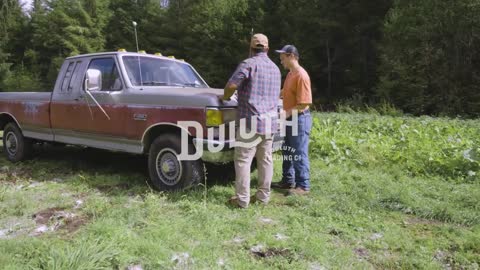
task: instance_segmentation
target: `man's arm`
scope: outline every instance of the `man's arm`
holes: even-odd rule
[[[220,97],[223,100],[229,100],[234,93],[237,89],[240,84],[245,80],[249,79],[249,67],[246,61],[240,63],[236,70],[231,77],[224,88],[224,95]]]
[[[227,83],[224,89],[224,94],[222,98],[224,100],[229,100],[234,93],[238,86],[234,83],[231,82]]]

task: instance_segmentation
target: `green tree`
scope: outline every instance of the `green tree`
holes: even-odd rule
[[[390,12],[384,27],[384,39],[382,45],[382,64],[379,69],[380,79],[377,90],[378,95],[408,112],[416,114],[480,114],[480,49],[478,45],[480,41],[480,0],[448,1],[437,0],[411,1],[395,1],[395,6]]]
[[[264,24],[265,31],[270,38],[272,46],[280,47],[286,44],[293,44],[299,49],[301,56],[300,62],[310,74],[314,95],[322,103],[332,103],[336,100],[349,97],[355,94],[367,97],[372,96],[372,88],[377,82],[376,70],[379,61],[377,49],[384,17],[391,5],[391,1],[378,0],[366,1],[357,0],[345,1],[310,0],[289,1],[285,0],[265,0],[264,10],[266,14]]]
[[[32,45],[27,54],[33,64],[38,65],[38,69],[45,81],[50,87],[54,84],[59,68],[65,57],[83,53],[97,52],[102,51],[105,45],[105,36],[103,32],[105,26],[109,18],[110,14],[108,10],[108,1],[100,1],[90,0],[86,1],[66,0],[52,0],[46,2],[40,1],[36,1],[31,15]]]
[[[22,56],[25,48],[25,31],[27,23],[27,18],[25,14],[23,14],[21,7],[17,0],[3,0],[0,5],[0,91],[9,90],[5,82],[5,81],[13,76],[10,69],[16,65],[14,64],[21,64],[22,60]]]
[[[248,1],[228,0],[210,0],[206,1],[199,1],[195,4],[190,3],[183,11],[188,15],[182,23],[182,29],[186,34],[177,41],[179,50],[174,53],[188,60],[198,68],[201,73],[208,78],[208,82],[213,86],[218,87],[223,87],[238,63],[243,59],[248,57],[248,40],[251,26],[244,23],[247,9],[248,9]],[[172,6],[170,11],[172,11],[171,16],[182,11],[176,10]],[[211,18],[206,21],[205,18]]]
[[[105,29],[107,44],[106,46],[108,50],[116,50],[122,48],[131,51],[137,51],[135,41],[134,28],[132,24],[134,20],[137,24],[139,50],[146,50],[150,52],[158,50],[158,47],[164,47],[164,40],[160,39],[161,34],[165,29],[164,25],[166,9],[162,7],[159,1],[143,0],[132,1],[130,0],[111,1],[109,8],[115,15],[111,17]]]

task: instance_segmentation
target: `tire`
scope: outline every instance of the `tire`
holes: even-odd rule
[[[150,178],[150,183],[155,190],[164,191],[175,191],[190,188],[204,182],[205,178],[205,173],[203,161],[201,159],[192,161],[178,160],[178,155],[181,150],[181,141],[179,137],[173,134],[166,134],[158,137],[154,140],[150,147],[148,162],[148,166]],[[195,149],[193,144],[189,143],[189,153],[193,153]]]
[[[33,145],[31,140],[24,137],[19,127],[14,123],[8,123],[5,127],[3,133],[3,149],[7,159],[15,163],[27,159],[31,156],[32,150],[32,145]]]

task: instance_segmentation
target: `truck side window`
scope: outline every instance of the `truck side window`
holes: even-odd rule
[[[75,66],[74,66],[72,74],[68,87],[67,91],[69,92],[73,90],[74,85],[80,83],[78,82],[78,78],[80,75],[79,68],[81,65],[81,61],[77,61],[76,63],[75,61]]]
[[[68,66],[65,74],[63,80],[61,88],[61,92],[65,93],[65,92],[69,91],[68,87],[70,83],[72,75],[72,72],[74,68],[75,62],[70,62]]]
[[[102,77],[102,91],[115,91],[122,90],[122,83],[114,58],[99,58],[91,61],[89,65],[88,69],[96,69],[101,71]]]

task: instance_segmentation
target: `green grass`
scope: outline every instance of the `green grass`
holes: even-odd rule
[[[147,177],[145,158],[74,147],[42,147],[32,160],[14,165],[0,157],[0,269],[124,269],[129,266],[140,265],[145,269],[443,269],[478,269],[480,264],[480,194],[479,147],[480,121],[424,118],[390,117],[362,114],[317,114],[312,134],[311,153],[312,194],[302,198],[287,198],[275,191],[269,206],[253,205],[247,210],[232,209],[224,204],[233,193],[233,184],[215,185],[179,193],[166,194],[151,191],[145,181]],[[34,230],[39,227],[32,215],[52,207],[75,215],[73,219],[52,216],[45,225],[57,229],[35,235]],[[259,244],[260,250],[273,256],[259,257],[250,250]],[[275,179],[280,179],[281,163],[275,162]]]

